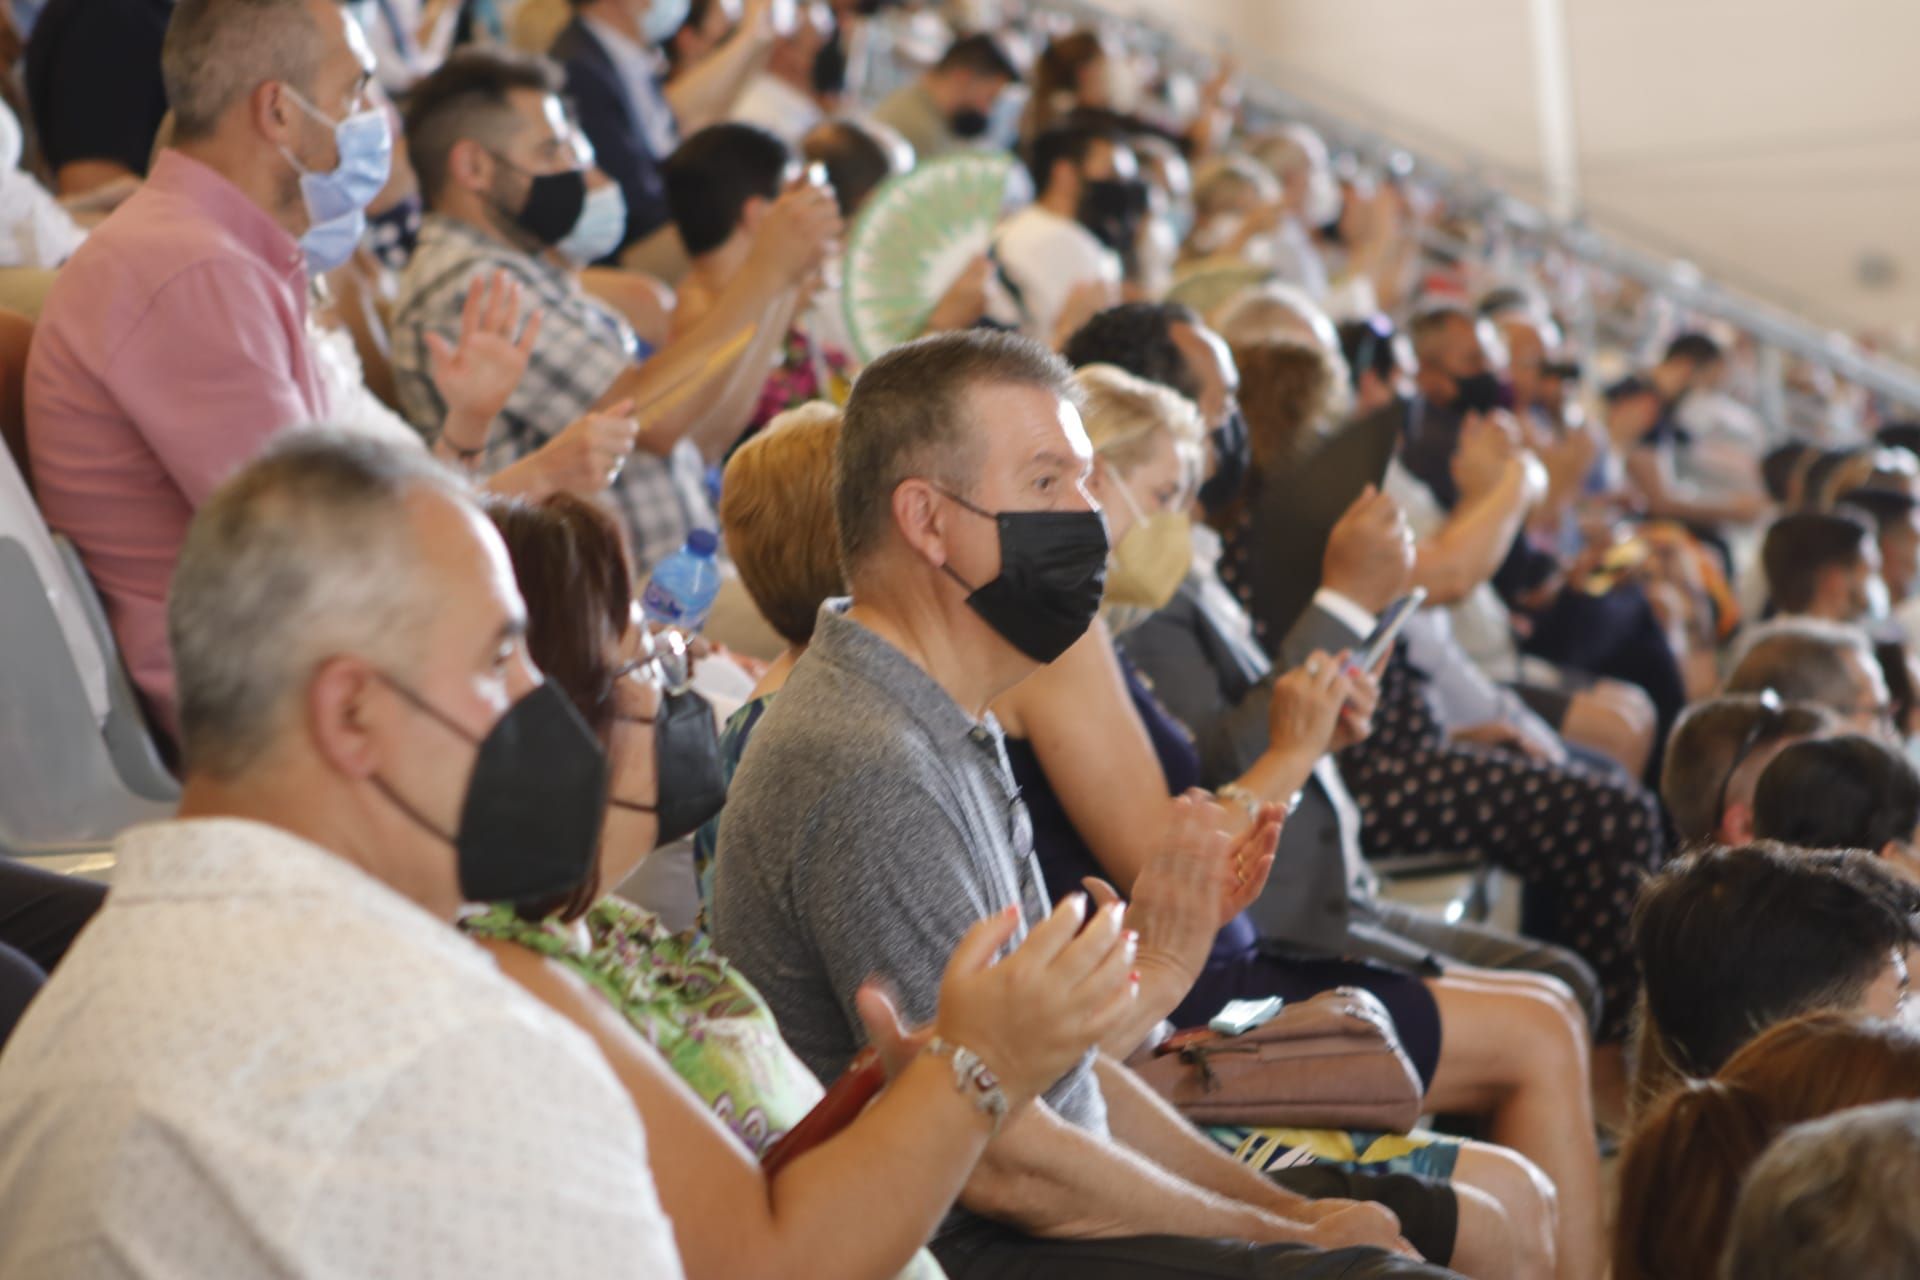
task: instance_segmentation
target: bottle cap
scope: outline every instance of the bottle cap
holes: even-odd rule
[[[685,545],[687,550],[700,557],[713,558],[718,551],[718,536],[714,531],[706,529],[696,529],[690,532]]]

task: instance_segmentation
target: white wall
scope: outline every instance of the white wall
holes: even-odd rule
[[[1920,0],[1564,0],[1581,185],[1593,221],[1656,249],[1685,254],[1727,280],[1821,320],[1866,329],[1920,334]],[[1285,87],[1373,124],[1447,160],[1474,155],[1524,193],[1537,191],[1541,167],[1528,0],[1104,0],[1113,9],[1144,12],[1213,45],[1229,40],[1248,66],[1272,73]],[[1856,278],[1856,263],[1868,251],[1890,256],[1899,274],[1892,288],[1869,289]]]

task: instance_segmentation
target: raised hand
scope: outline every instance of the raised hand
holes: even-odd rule
[[[982,318],[987,308],[986,290],[993,269],[989,257],[982,255],[973,260],[947,289],[933,310],[925,327],[927,333],[949,332],[970,328]]]
[[[448,342],[441,334],[430,332],[426,335],[431,378],[446,407],[450,443],[466,452],[484,445],[486,428],[505,406],[523,376],[540,330],[542,314],[537,308],[520,324],[521,286],[503,270],[472,282],[463,307],[457,346]]]
[[[1013,908],[975,924],[955,949],[942,982],[935,1028],[942,1040],[970,1048],[995,1073],[1011,1107],[1026,1103],[1057,1081],[1083,1054],[1132,1016],[1137,995],[1135,940],[1123,927],[1119,906],[1090,911],[1084,894],[1066,896],[1011,955],[996,963],[993,956],[1011,939],[1019,919]]]
[[[818,270],[845,230],[834,195],[830,191],[803,181],[793,184],[774,202],[754,240],[748,264],[749,270],[778,281],[786,288],[797,288]]]
[[[532,456],[539,464],[541,479],[546,492],[567,492],[583,497],[593,497],[607,489],[617,478],[638,439],[639,424],[631,414],[631,401],[624,401],[607,410],[590,413],[575,421]]]
[[[1450,463],[1450,473],[1463,499],[1475,498],[1492,490],[1507,473],[1519,454],[1518,446],[1495,416],[1469,412],[1464,418],[1459,439]]]
[[[1322,585],[1349,598],[1368,611],[1377,615],[1409,588],[1414,566],[1414,541],[1403,511],[1391,496],[1369,485],[1333,526],[1323,559]]]

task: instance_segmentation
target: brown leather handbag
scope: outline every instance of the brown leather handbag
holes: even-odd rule
[[[1386,1009],[1369,991],[1341,987],[1286,1006],[1273,1019],[1241,1035],[1227,1036],[1208,1030],[1179,1033],[1155,1049],[1138,1052],[1127,1065],[1195,1123],[1405,1132],[1415,1126],[1423,1108],[1419,1076],[1400,1044]]]

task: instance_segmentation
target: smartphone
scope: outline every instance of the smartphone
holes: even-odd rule
[[[1371,671],[1391,648],[1407,621],[1424,603],[1427,597],[1426,589],[1417,587],[1391,604],[1380,616],[1375,627],[1352,657],[1352,663],[1363,671]]]
[[[1208,1024],[1209,1029],[1223,1036],[1238,1036],[1255,1029],[1277,1016],[1285,1003],[1282,997],[1272,996],[1262,999],[1239,999],[1229,1002]]]

